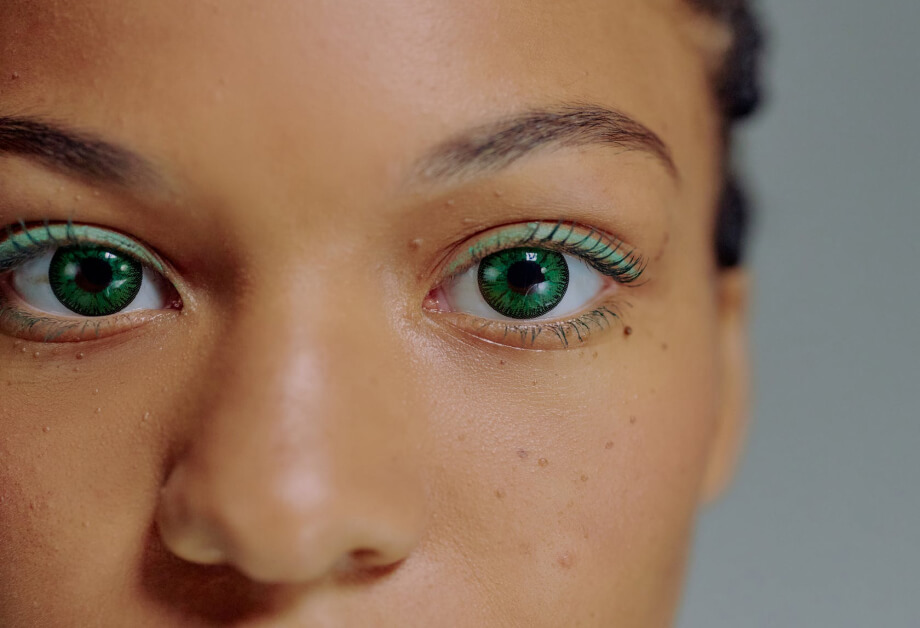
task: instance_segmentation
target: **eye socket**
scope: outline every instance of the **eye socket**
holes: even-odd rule
[[[7,238],[0,240],[0,330],[21,337],[46,341],[82,340],[118,332],[134,327],[167,310],[178,310],[181,306],[175,289],[165,276],[165,267],[156,255],[132,238],[112,231],[87,225],[55,224],[7,229]]]
[[[596,229],[565,221],[524,223],[495,228],[456,248],[451,258],[444,266],[439,283],[428,295],[424,307],[430,314],[470,334],[492,342],[523,348],[546,349],[569,347],[571,338],[580,343],[598,331],[610,328],[619,318],[623,287],[637,281],[645,268],[645,258],[633,247]]]

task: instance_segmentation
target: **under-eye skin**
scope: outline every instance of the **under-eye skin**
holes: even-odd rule
[[[504,226],[481,233],[452,251],[435,287],[426,298],[425,309],[434,316],[467,333],[487,341],[527,349],[557,349],[578,346],[611,327],[620,320],[624,300],[623,287],[637,283],[645,268],[645,259],[634,247],[597,229],[567,221],[540,221]]]
[[[133,238],[101,227],[68,223],[31,225],[22,222],[5,228],[0,234],[0,332],[23,339],[42,342],[70,342],[96,339],[132,329],[162,315],[174,314],[181,309],[181,301],[174,286],[167,278],[167,267],[156,254]]]

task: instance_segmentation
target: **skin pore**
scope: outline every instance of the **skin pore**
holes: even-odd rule
[[[708,22],[677,0],[466,0],[141,2],[0,0],[0,169],[0,626],[669,626],[673,620],[695,513],[731,476],[745,407],[744,275],[715,268],[712,224],[722,173],[720,122],[710,86],[714,56],[724,47]],[[163,270],[161,305],[92,321],[28,310],[3,263],[13,238],[40,237],[46,222],[66,245],[68,223],[129,237]],[[602,274],[603,294],[583,300],[563,321],[488,321],[465,310],[456,281],[493,249],[521,241],[532,225],[542,244],[560,248],[601,232],[609,249],[641,259],[641,276],[628,284]],[[94,147],[114,171],[87,168]],[[603,305],[607,313],[572,323]]]

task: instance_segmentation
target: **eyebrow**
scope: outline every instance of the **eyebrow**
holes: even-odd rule
[[[50,168],[74,177],[120,185],[142,180],[154,179],[154,169],[145,159],[130,150],[102,140],[92,135],[33,118],[0,116],[0,155],[15,155],[30,158]]]
[[[574,104],[551,109],[535,109],[466,130],[436,146],[419,161],[416,170],[426,180],[452,179],[497,171],[538,150],[550,147],[576,147],[594,144],[609,145],[628,150],[639,150],[656,157],[676,179],[678,172],[668,147],[651,129],[625,114],[602,106]],[[155,180],[155,171],[148,161],[132,151],[89,134],[39,119],[13,116],[0,116],[0,155],[17,155],[33,159],[53,169],[75,177],[119,185],[139,180]]]
[[[522,158],[547,147],[575,147],[600,144],[644,152],[658,159],[674,178],[678,179],[678,172],[668,147],[660,137],[646,126],[625,114],[602,106],[586,104],[571,104],[552,109],[537,109],[514,115],[462,132],[431,150],[417,165],[417,171],[423,179],[434,180],[451,179],[498,171]]]

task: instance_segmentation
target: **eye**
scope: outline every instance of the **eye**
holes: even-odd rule
[[[609,328],[618,317],[618,301],[623,297],[621,288],[636,281],[644,270],[644,259],[636,249],[598,230],[573,223],[561,222],[535,222],[498,228],[482,234],[460,250],[447,265],[440,284],[429,295],[425,309],[441,316],[456,327],[487,340],[529,348],[551,348],[553,338],[563,347],[569,346],[569,340],[583,341],[597,331]]]
[[[518,247],[497,252],[489,255],[444,287],[444,299],[453,311],[465,312],[482,318],[515,321],[559,318],[575,313],[589,305],[605,286],[605,277],[579,259],[553,250],[530,247]]]
[[[103,247],[78,245],[58,248],[24,264],[11,273],[13,287],[26,304],[42,312],[64,316],[104,317],[123,312],[145,309],[163,309],[167,304],[164,288],[152,270],[143,266],[140,262],[116,250]]]
[[[164,266],[157,256],[137,241],[118,233],[92,226],[67,224],[32,227],[22,225],[16,230],[8,229],[6,238],[0,241],[0,329],[25,338],[47,340],[85,340],[74,333],[81,329],[94,337],[136,326],[152,313],[178,309],[179,299],[174,287],[164,276]]]

